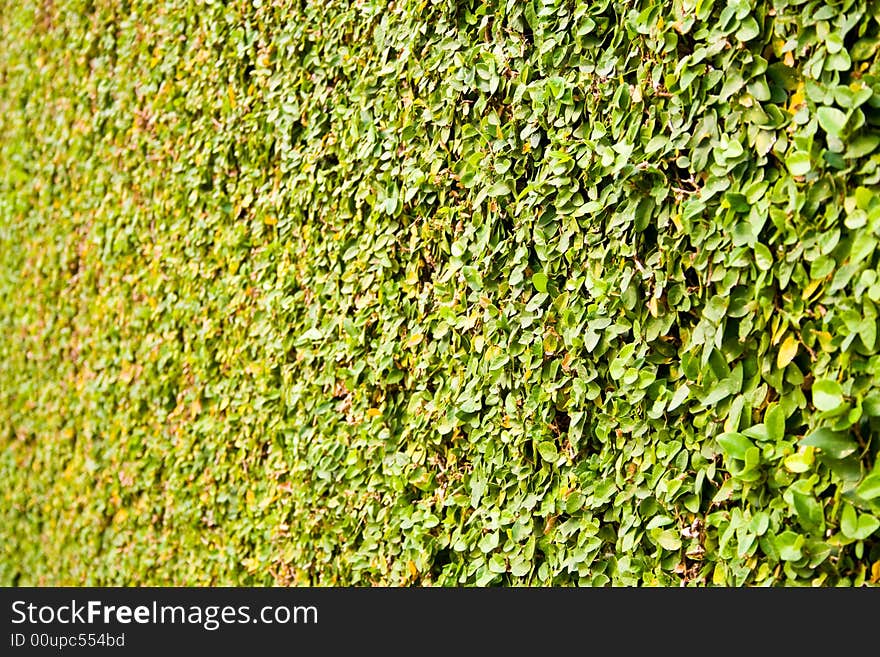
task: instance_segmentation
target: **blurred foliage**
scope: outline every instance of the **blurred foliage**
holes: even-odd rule
[[[880,150],[880,2],[859,0],[419,1],[0,0],[0,584],[861,585],[880,580],[880,358],[877,337]]]

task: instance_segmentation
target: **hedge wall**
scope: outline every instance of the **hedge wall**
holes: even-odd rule
[[[863,0],[419,1],[0,0],[0,584],[859,585],[880,581],[880,359],[878,339],[880,200],[880,4]]]

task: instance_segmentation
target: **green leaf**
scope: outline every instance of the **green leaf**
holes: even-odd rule
[[[323,339],[323,334],[319,328],[313,327],[304,332],[300,337],[299,342],[311,341],[315,341]]]
[[[866,348],[870,350],[873,350],[875,346],[877,334],[877,323],[875,317],[866,317],[858,324],[858,334]]]
[[[578,492],[574,492],[568,496],[565,502],[565,509],[568,514],[573,514],[583,508],[585,499],[584,495]]]
[[[812,397],[814,406],[821,411],[829,411],[838,408],[843,402],[843,392],[842,387],[837,381],[830,379],[817,379],[812,386]]]
[[[811,169],[811,160],[809,154],[801,151],[794,151],[786,157],[785,161],[790,173],[794,176],[802,176],[807,174]]]
[[[799,561],[802,557],[802,547],[805,540],[803,536],[791,531],[785,531],[775,537],[775,546],[779,554],[780,559],[784,561]]]
[[[854,195],[857,207],[863,210],[868,210],[872,202],[875,197],[875,193],[871,190],[863,186],[860,186],[855,189]],[[877,139],[880,139],[879,135]]]
[[[808,483],[802,480],[790,487],[790,491],[792,498],[794,508],[804,526],[817,528],[824,524],[824,517],[822,507],[816,499],[809,487],[803,484]]]
[[[510,567],[510,573],[515,577],[522,577],[528,574],[532,568],[531,562],[521,558],[512,561]]]
[[[672,530],[660,530],[654,537],[657,543],[664,549],[673,551],[681,548],[682,543],[678,533]]]
[[[880,527],[880,520],[869,514],[858,514],[852,505],[846,504],[843,509],[841,520],[840,528],[845,537],[854,540],[862,540],[866,539]]]
[[[828,34],[825,40],[825,45],[829,53],[833,54],[841,51],[844,47],[843,39],[840,34],[832,32]]]
[[[558,451],[555,443],[548,441],[543,441],[538,443],[538,451],[540,455],[544,460],[555,463],[558,458]]]
[[[880,45],[880,39],[870,36],[858,40],[851,49],[852,57],[855,61],[861,61],[868,59],[874,55]]]
[[[880,473],[875,473],[867,476],[859,485],[856,490],[856,494],[864,500],[872,500],[880,496]]]
[[[672,411],[679,407],[689,396],[690,390],[687,384],[681,384],[672,397],[666,410]]]
[[[459,408],[461,412],[468,414],[476,413],[478,411],[482,408],[482,403],[479,393],[465,398],[460,404]]]
[[[483,287],[483,282],[478,268],[470,265],[462,267],[461,272],[463,277],[471,289],[476,290],[481,290]]]
[[[767,155],[771,150],[773,146],[777,141],[777,137],[775,132],[767,130],[760,130],[755,138],[755,147],[759,155]]]
[[[500,534],[497,530],[484,535],[478,543],[478,546],[483,553],[489,553],[496,549],[499,544]]]
[[[837,459],[842,459],[856,451],[858,447],[857,443],[842,432],[835,432],[826,428],[820,428],[810,434],[799,442],[800,445],[816,447],[832,458]]]
[[[870,133],[857,136],[848,143],[848,147],[844,155],[848,159],[853,159],[863,157],[872,153],[880,143],[880,135]]]
[[[489,571],[496,574],[504,573],[507,569],[506,562],[502,554],[496,553],[489,558],[488,565]]]
[[[829,134],[836,137],[840,136],[847,121],[847,115],[839,109],[828,107],[820,107],[817,111],[818,124]]]
[[[487,191],[488,196],[493,197],[499,197],[509,195],[511,192],[510,188],[506,183],[502,181],[498,181],[489,187]]]
[[[786,421],[785,412],[781,405],[777,403],[773,403],[768,406],[765,412],[764,423],[767,428],[768,439],[775,442],[779,442],[785,437]]]
[[[770,440],[770,437],[767,425],[764,423],[759,423],[748,428],[742,431],[743,435],[747,436],[747,437],[761,442]]]
[[[532,283],[537,291],[543,293],[547,292],[548,279],[547,275],[541,272],[536,272],[532,277]]]
[[[813,465],[815,459],[811,450],[802,450],[786,457],[783,462],[785,468],[791,472],[800,474],[809,471]]]
[[[750,522],[749,525],[750,530],[758,536],[762,536],[766,532],[769,527],[770,518],[768,512],[760,511],[755,513]]]
[[[726,455],[744,461],[747,449],[754,447],[754,445],[744,434],[737,432],[726,432],[719,435],[716,440],[719,444]]]
[[[851,504],[846,504],[843,509],[841,517],[841,523],[840,527],[843,534],[849,538],[853,538],[853,536],[858,530],[858,516],[856,511]]]
[[[876,532],[879,527],[880,529],[880,519],[868,514],[860,514],[858,528],[857,533],[858,531],[857,537],[862,540],[867,538]]]
[[[880,416],[880,391],[875,391],[865,396],[862,400],[861,405],[864,413],[869,416],[874,417]]]
[[[751,16],[746,16],[742,22],[739,29],[735,34],[735,36],[739,41],[744,42],[752,40],[760,34],[761,30],[755,18]]]
[[[767,246],[761,243],[756,243],[754,247],[755,253],[755,262],[759,269],[763,271],[769,270],[772,266],[773,260],[772,254]]]

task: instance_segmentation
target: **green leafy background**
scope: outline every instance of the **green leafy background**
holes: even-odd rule
[[[640,585],[859,585],[880,580],[880,362],[877,335],[880,150],[880,2],[853,1],[419,1],[0,0],[0,584]]]

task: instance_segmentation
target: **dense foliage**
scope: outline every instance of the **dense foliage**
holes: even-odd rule
[[[0,0],[0,584],[318,584],[857,585],[880,580],[880,357],[877,340],[880,149],[880,3],[861,0],[419,1]]]

